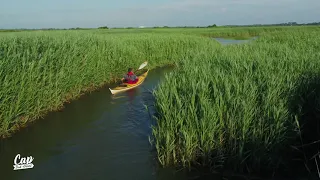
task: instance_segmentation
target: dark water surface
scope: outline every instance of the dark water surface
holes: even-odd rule
[[[175,171],[171,169],[166,169],[158,168],[155,152],[150,145],[148,136],[151,134],[151,125],[152,121],[149,114],[144,105],[153,104],[152,95],[149,91],[156,87],[165,72],[169,72],[172,68],[161,68],[150,71],[144,83],[138,88],[116,95],[112,95],[107,87],[100,90],[84,96],[77,100],[67,105],[62,111],[50,113],[47,117],[38,121],[29,127],[14,135],[12,138],[1,141],[0,162],[0,167],[1,179],[21,179],[25,180],[30,179],[50,179],[54,180],[63,179],[91,179],[150,180],[155,179],[160,180],[181,179],[189,179],[185,173]],[[14,171],[13,166],[14,159],[17,154],[21,154],[22,157],[33,156],[33,160],[34,168],[30,169]]]
[[[217,38],[213,38],[223,45],[239,44],[249,43],[250,42],[258,38],[259,37],[253,37],[249,39],[239,40],[233,39]]]

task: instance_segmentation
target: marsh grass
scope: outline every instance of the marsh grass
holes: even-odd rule
[[[173,72],[166,75],[165,79],[154,93],[156,101],[155,106],[157,110],[157,125],[152,128],[154,142],[160,163],[165,166],[176,165],[187,167],[198,165],[213,167],[229,167],[239,171],[260,172],[267,168],[272,171],[283,168],[290,169],[293,155],[299,159],[298,164],[309,163],[309,158],[316,144],[309,150],[305,150],[307,145],[319,139],[319,125],[318,121],[319,97],[318,91],[320,48],[319,27],[281,27],[277,28],[225,28],[201,29],[119,30],[67,31],[0,33],[0,82],[2,86],[0,90],[0,136],[7,136],[20,127],[50,111],[62,108],[64,103],[76,98],[85,92],[101,86],[108,82],[116,82],[129,67],[137,67],[147,59],[149,68],[167,64],[175,64],[176,68]],[[247,37],[259,35],[259,39],[249,44],[222,46],[217,42],[205,37]],[[309,128],[315,128],[309,134]],[[302,153],[297,155],[297,151]]]
[[[320,26],[306,26],[284,27],[278,26],[272,27],[273,26],[269,27],[228,27],[206,28],[164,28],[154,29],[150,28],[134,29],[120,29],[98,30],[94,31],[95,33],[100,34],[125,34],[129,33],[136,34],[144,33],[163,34],[167,34],[176,33],[188,35],[195,35],[207,37],[225,38],[248,39],[252,37],[262,36],[275,32],[293,32],[302,31],[307,33],[314,30],[319,30]]]
[[[313,117],[304,115],[308,113],[319,118],[319,82],[320,63],[319,42],[319,30],[310,31],[304,30],[271,33],[260,38],[255,43],[223,47],[201,54],[194,58],[190,58],[180,62],[177,69],[172,73],[168,74],[154,93],[156,100],[155,106],[158,112],[157,118],[157,125],[153,127],[153,135],[160,163],[165,166],[174,164],[186,167],[197,164],[213,166],[217,165],[231,168],[238,171],[253,172],[276,172],[276,170],[292,170],[292,157],[298,153],[291,146],[295,147],[320,139],[319,124]],[[300,132],[305,135],[309,134],[309,138],[301,138]],[[311,124],[314,130],[300,124]],[[309,153],[300,149],[302,154],[300,158]],[[300,164],[309,163],[306,157]],[[312,136],[308,132],[312,130]]]

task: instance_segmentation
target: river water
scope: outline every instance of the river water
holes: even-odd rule
[[[3,180],[16,179],[26,180],[33,179],[42,179],[51,180],[64,179],[68,180],[75,179],[146,180],[154,180],[221,179],[219,175],[201,175],[197,172],[178,171],[172,168],[162,168],[158,165],[154,148],[149,144],[149,138],[153,121],[150,115],[154,113],[151,105],[148,112],[144,105],[150,106],[154,101],[151,92],[163,78],[165,73],[172,71],[172,67],[154,69],[150,71],[144,83],[139,87],[117,95],[112,95],[107,87],[83,96],[79,99],[67,104],[63,110],[56,112],[49,113],[44,119],[37,120],[35,123],[15,134],[12,138],[1,140],[0,145],[0,175]],[[34,159],[32,163],[35,166],[31,169],[17,170],[13,171],[14,159],[18,153],[23,157],[32,156]]]
[[[159,168],[156,157],[156,152],[149,142],[149,137],[151,134],[151,126],[154,121],[150,115],[155,112],[151,105],[154,101],[151,92],[163,78],[165,73],[172,71],[172,67],[154,69],[150,71],[144,83],[136,88],[117,95],[112,95],[107,87],[103,88],[98,91],[88,94],[66,105],[64,109],[60,111],[50,113],[43,119],[37,120],[35,123],[15,134],[12,138],[1,140],[0,147],[0,178],[5,180],[14,179],[28,180],[31,179],[42,179],[51,180],[64,179],[68,180],[75,179],[101,179],[124,180],[128,179],[147,180],[182,180],[199,178],[199,173],[192,174],[184,171],[177,171],[171,168]],[[32,156],[34,159],[32,163],[35,166],[31,169],[17,170],[13,171],[14,159],[18,153],[22,157]],[[150,106],[147,112],[145,105]]]
[[[152,123],[150,116],[144,105],[151,105],[153,101],[151,91],[161,80],[164,73],[169,72],[171,68],[161,68],[150,71],[148,76],[143,84],[139,87],[129,91],[116,95],[112,95],[107,87],[82,97],[65,106],[64,110],[57,112],[53,112],[43,119],[41,119],[29,127],[15,134],[12,138],[1,141],[0,164],[1,179],[39,179],[126,179],[167,179],[185,179],[183,174],[174,175],[174,171],[162,169],[157,167],[155,152],[150,145],[148,137],[151,133],[150,127]],[[34,167],[29,169],[14,171],[13,166],[14,158],[19,153],[22,157],[33,156],[33,161]]]
[[[223,45],[228,45],[237,44],[241,44],[248,43],[258,38],[259,37],[253,37],[248,39],[242,40],[229,39],[221,38],[213,38]]]

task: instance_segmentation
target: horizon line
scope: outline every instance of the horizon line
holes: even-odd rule
[[[142,25],[138,26],[132,26],[114,27],[110,27],[106,25],[97,27],[76,27],[56,28],[52,27],[40,28],[0,28],[0,30],[37,30],[56,29],[56,30],[63,29],[97,29],[101,28],[106,27],[109,29],[123,29],[132,28],[136,29],[153,28],[187,28],[185,27],[202,28],[216,27],[241,26],[263,26],[282,25],[320,25],[320,21],[318,22],[299,23],[295,22],[278,23],[272,24],[274,23],[262,24],[250,24],[236,25],[238,24],[230,25],[221,25],[213,24],[205,26],[194,25],[192,26],[169,26],[165,25],[153,26],[146,26]]]

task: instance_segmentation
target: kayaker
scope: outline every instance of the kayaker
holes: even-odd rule
[[[121,80],[129,84],[134,84],[138,82],[138,78],[133,72],[133,68],[129,68],[128,71],[128,73],[124,76],[125,77]]]

